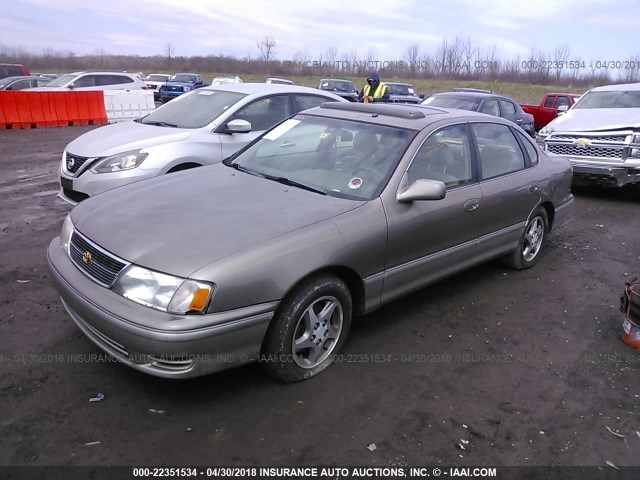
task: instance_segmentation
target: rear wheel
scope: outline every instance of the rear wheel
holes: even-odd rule
[[[548,217],[545,209],[540,206],[533,214],[529,220],[519,241],[516,249],[510,254],[503,258],[503,262],[512,268],[520,270],[530,268],[536,264],[545,241],[548,230]]]
[[[284,382],[292,382],[307,379],[321,372],[333,363],[334,357],[341,349],[347,337],[351,322],[352,312],[352,302],[349,290],[343,281],[332,275],[321,275],[305,281],[283,300],[267,332],[261,349],[260,364],[271,375]]]

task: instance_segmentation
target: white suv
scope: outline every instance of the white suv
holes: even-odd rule
[[[143,79],[137,74],[122,72],[77,72],[62,75],[43,87],[34,88],[30,90],[82,90],[115,90],[119,89],[134,90],[148,89]]]

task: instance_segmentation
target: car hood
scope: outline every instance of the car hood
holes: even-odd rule
[[[190,82],[166,82],[162,85],[169,86],[191,86],[195,84],[191,82]]]
[[[394,94],[390,94],[390,98],[393,100],[401,100],[405,101],[418,102],[418,103],[422,100],[417,96],[410,95]]]
[[[312,224],[340,215],[365,203],[328,196],[292,187],[234,170],[221,164],[217,164],[147,180],[111,190],[81,202],[71,213],[74,225],[80,232],[106,250],[132,263],[170,274],[187,277],[197,270],[219,259]]]
[[[82,135],[68,144],[66,150],[75,155],[87,157],[101,157],[166,143],[179,141],[187,139],[191,134],[193,130],[148,125],[132,121],[127,121],[108,125],[91,131]]]
[[[610,130],[633,128],[640,128],[640,108],[600,108],[596,109],[573,109],[553,120],[548,126],[550,131],[587,131]]]

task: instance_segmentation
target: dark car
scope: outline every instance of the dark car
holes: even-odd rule
[[[321,79],[318,88],[321,90],[329,91],[352,102],[358,102],[358,93],[355,87],[351,81],[342,79]]]
[[[23,65],[19,64],[0,63],[0,78],[4,78],[12,76],[27,76],[31,75],[29,69]]]
[[[422,99],[416,92],[415,88],[412,84],[392,82],[384,82],[387,86],[389,90],[390,99],[392,103],[398,103],[419,104]]]
[[[32,76],[13,76],[0,79],[0,90],[20,90],[45,86],[54,79],[44,77]]]
[[[469,89],[451,92],[437,93],[424,100],[422,104],[436,107],[453,108],[474,111],[504,118],[517,124],[527,133],[533,138],[535,137],[534,120],[533,116],[524,112],[518,103],[510,98],[493,93],[489,91],[471,91]]]
[[[164,84],[159,87],[159,97],[161,102],[164,103],[185,93],[198,88],[205,86],[202,78],[199,74],[191,73],[176,73],[169,78]]]

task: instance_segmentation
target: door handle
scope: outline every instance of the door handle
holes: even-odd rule
[[[464,203],[464,210],[469,212],[474,211],[479,208],[479,203],[477,199],[470,199]]]
[[[529,189],[530,192],[537,192],[541,189],[540,188],[537,184],[534,184],[530,186]]]
[[[522,123],[523,121],[523,119],[519,118],[517,120],[516,118],[516,123]]]

